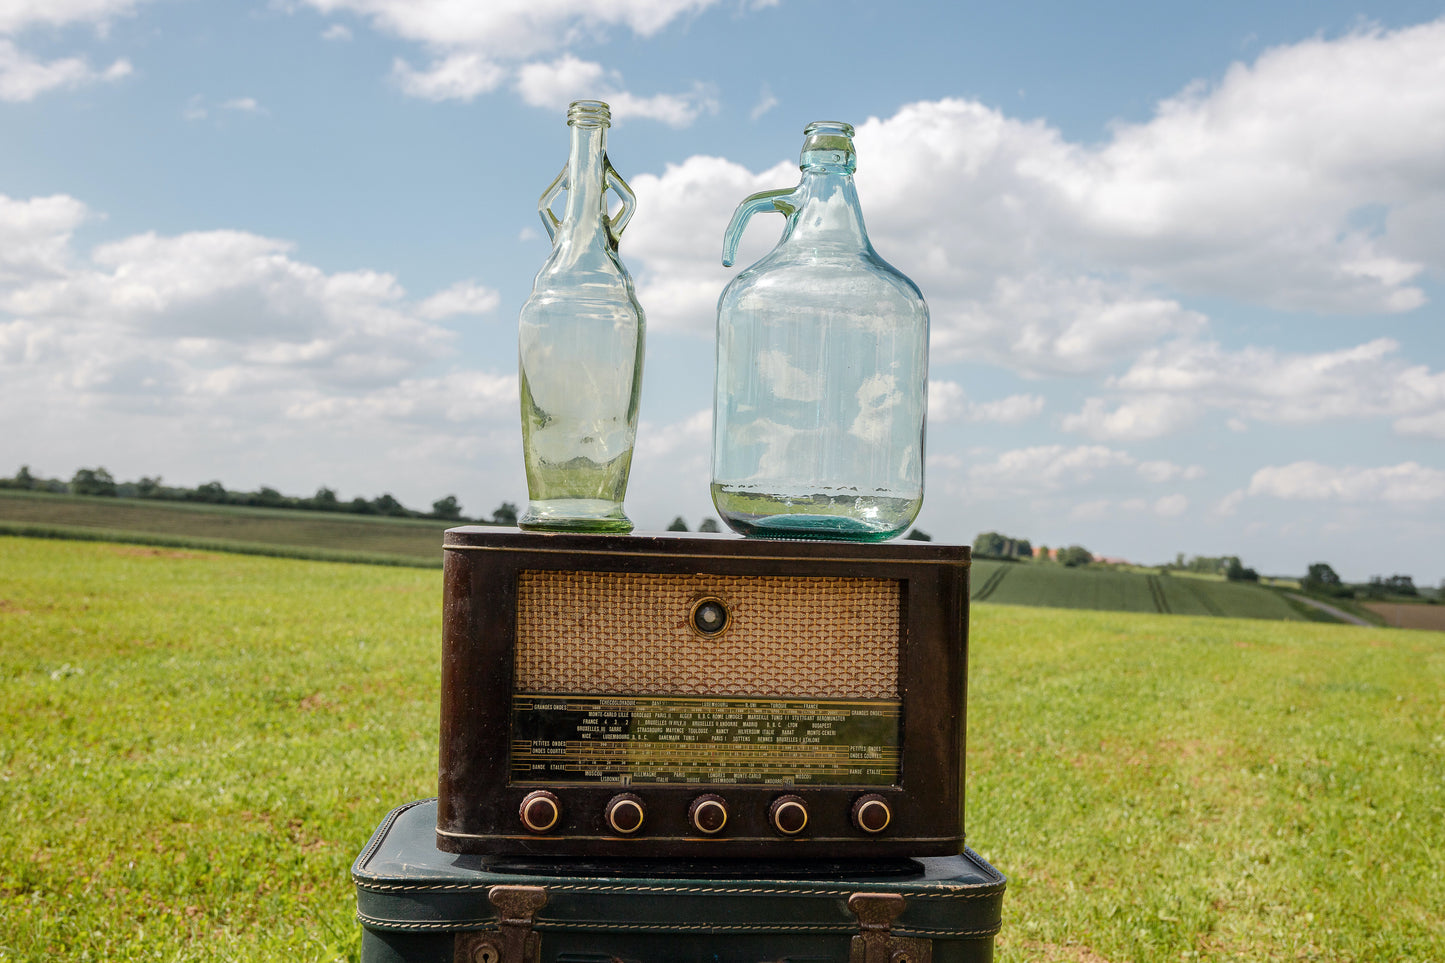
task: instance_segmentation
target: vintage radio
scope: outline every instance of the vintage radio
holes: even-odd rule
[[[884,544],[750,540],[728,535],[568,535],[466,526],[446,532],[437,847],[452,853],[665,857],[787,857],[832,858],[952,855],[963,851],[963,784],[969,548],[919,542]]]

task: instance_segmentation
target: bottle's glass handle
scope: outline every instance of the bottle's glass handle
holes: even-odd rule
[[[728,267],[733,265],[740,240],[750,218],[757,213],[778,212],[790,217],[797,209],[789,200],[798,188],[786,188],[762,192],[749,196],[740,203],[725,231],[722,258],[723,266]]]
[[[539,200],[538,211],[550,239],[555,240],[556,232],[561,222],[551,210],[551,204],[557,195],[568,188],[567,179],[567,169],[565,165],[552,183],[545,189]]]
[[[618,195],[622,202],[622,206],[616,215],[610,218],[608,222],[614,245],[631,219],[636,207],[636,195],[607,160],[604,170],[606,186],[611,187]]]

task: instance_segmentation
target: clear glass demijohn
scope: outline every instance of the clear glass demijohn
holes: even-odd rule
[[[724,234],[723,265],[731,265],[750,216],[775,211],[787,217],[781,239],[770,253],[737,275],[722,293],[718,304],[712,495],[717,510],[730,527],[746,536],[881,541],[902,533],[912,522],[922,505],[929,313],[917,286],[876,254],[866,233],[853,178],[856,162],[851,125],[819,121],[805,128],[798,187],[753,194],[740,204]]]
[[[539,211],[554,248],[539,272],[519,318],[519,369],[523,447],[529,494],[528,508],[517,524],[526,529],[592,532],[628,532],[633,527],[623,510],[637,423],[644,351],[645,315],[635,296],[633,282],[617,253],[618,239],[635,210],[635,195],[612,167],[606,153],[606,132],[611,120],[607,103],[581,100],[570,104],[571,150],[567,165],[539,199]],[[609,217],[605,193],[611,187],[623,200],[617,215]],[[565,189],[568,197],[560,220],[551,209],[552,201]]]

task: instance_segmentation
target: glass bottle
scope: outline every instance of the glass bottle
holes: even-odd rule
[[[634,527],[622,510],[637,426],[644,350],[645,317],[629,274],[617,255],[618,239],[635,210],[636,196],[612,167],[606,153],[606,132],[611,120],[607,103],[577,100],[568,107],[572,149],[567,165],[541,196],[538,210],[554,247],[535,279],[532,293],[519,314],[519,370],[523,447],[530,502],[518,525],[527,529],[591,532],[628,532]],[[610,186],[623,201],[617,215],[609,217],[605,193]],[[561,191],[568,191],[563,215],[559,220],[549,206]]]
[[[737,275],[723,291],[718,308],[712,495],[717,510],[730,527],[746,536],[883,541],[907,529],[922,504],[929,313],[917,286],[877,255],[868,239],[853,180],[856,162],[851,125],[820,121],[805,128],[798,187],[754,194],[741,202],[725,232],[722,261],[730,267],[748,220],[756,213],[776,211],[787,217],[780,241],[768,255]]]

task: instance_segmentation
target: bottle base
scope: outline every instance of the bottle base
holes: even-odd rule
[[[713,485],[713,501],[722,519],[733,531],[750,538],[811,539],[863,542],[882,542],[896,537],[909,527],[921,507],[921,497],[911,499],[879,496],[860,496],[852,492],[831,494],[817,493],[787,498]]]
[[[530,501],[527,509],[516,524],[524,530],[581,533],[615,533],[624,534],[632,531],[634,526],[624,513],[620,503],[595,499],[552,499]]]

